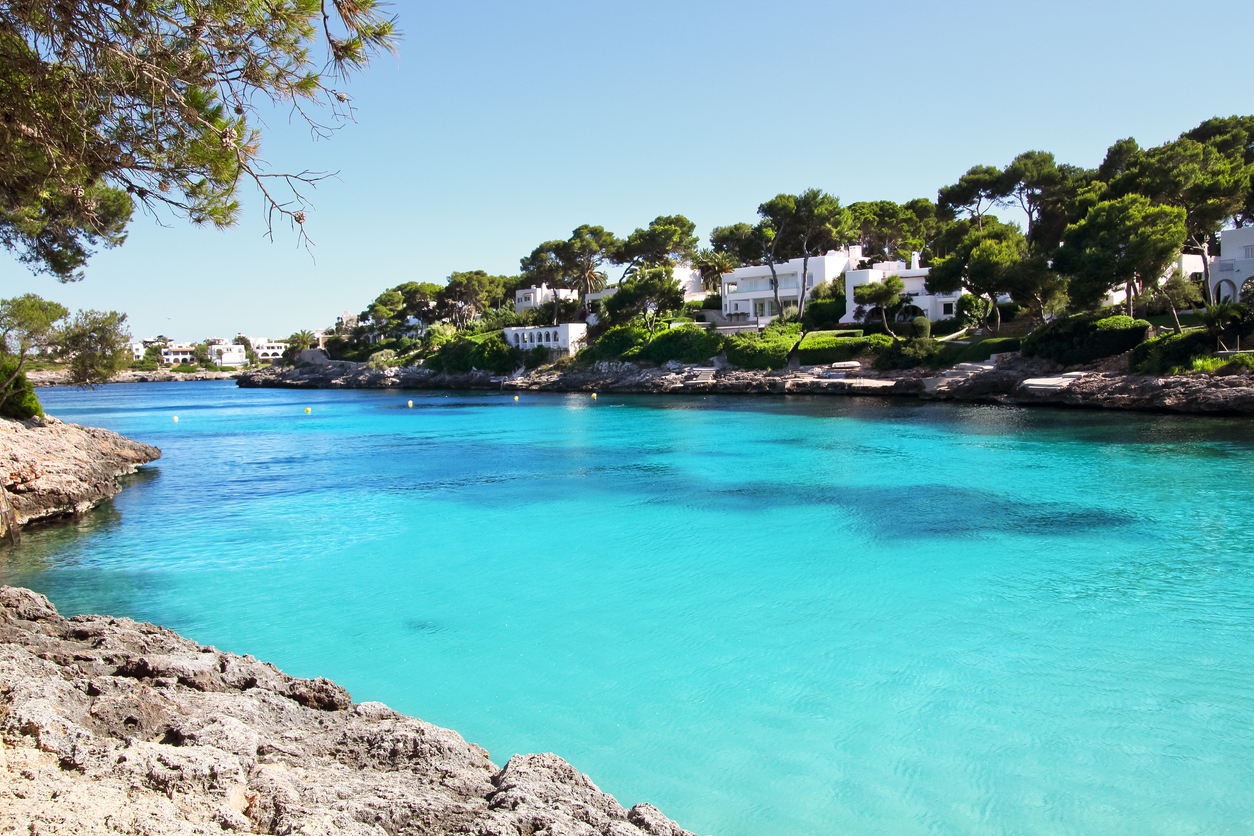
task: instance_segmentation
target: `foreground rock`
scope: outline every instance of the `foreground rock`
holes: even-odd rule
[[[941,373],[918,369],[901,372],[836,372],[820,366],[776,371],[749,371],[725,367],[707,375],[698,367],[672,363],[660,368],[643,367],[630,363],[599,363],[591,367],[575,367],[557,371],[550,367],[524,374],[504,376],[481,371],[467,374],[439,374],[417,367],[371,370],[363,364],[340,362],[243,372],[238,381],[240,387],[306,388],[483,389],[512,391],[590,392],[656,394],[816,394],[846,396],[902,396],[926,399],[1025,405],[1042,404],[1083,407],[1214,414],[1254,414],[1254,378],[1247,374],[1225,377],[1202,374],[1161,378],[1126,374],[1126,357],[1109,358],[1081,371],[1066,369],[1044,360],[1027,360],[1008,354],[990,367],[960,380],[945,379]]]
[[[24,589],[0,586],[0,832],[30,834],[219,834],[223,832],[359,836],[393,834],[474,834],[478,836],[689,836],[686,832],[647,803],[626,810],[555,754],[516,755],[502,769],[491,763],[487,752],[450,731],[399,714],[379,703],[353,704],[346,690],[325,679],[293,679],[266,663],[205,647],[158,626],[99,616],[60,617],[45,597]]]
[[[0,512],[8,505],[14,513],[16,525],[21,526],[29,522],[82,513],[120,490],[118,478],[161,456],[160,449],[127,438],[107,430],[64,423],[54,418],[46,417],[21,422],[0,418]],[[8,527],[0,513],[0,535],[7,533]]]

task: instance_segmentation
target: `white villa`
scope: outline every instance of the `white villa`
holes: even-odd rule
[[[816,286],[844,275],[844,293],[849,302],[848,310],[841,322],[853,322],[854,288],[860,285],[881,281],[888,275],[898,275],[904,281],[910,301],[909,316],[923,315],[934,320],[952,317],[958,294],[929,295],[924,285],[930,268],[920,267],[918,253],[914,254],[909,265],[904,262],[881,262],[871,269],[856,269],[864,257],[860,245],[810,258],[803,289],[807,297]],[[731,319],[765,325],[781,313],[776,309],[769,265],[740,267],[722,278],[723,315]],[[781,302],[796,304],[802,291],[801,273],[805,260],[798,258],[776,266]]]
[[[192,364],[196,363],[193,343],[169,343],[161,348],[161,360],[163,364],[172,365],[178,365],[183,363]]]
[[[555,326],[508,327],[504,329],[504,339],[508,344],[523,350],[529,350],[541,346],[572,355],[584,344],[587,330],[585,323],[563,323]]]
[[[903,261],[887,261],[877,263],[874,268],[860,270],[852,269],[845,272],[845,293],[848,304],[847,312],[840,323],[855,323],[854,314],[857,306],[854,300],[854,288],[861,285],[883,281],[887,276],[896,275],[901,278],[905,286],[904,295],[909,298],[908,304],[899,314],[899,318],[910,318],[924,316],[933,321],[954,317],[957,300],[964,291],[945,294],[930,294],[925,285],[930,269],[919,266],[919,253],[913,253],[909,266]]]
[[[534,286],[516,291],[515,312],[520,313],[527,309],[537,307],[556,298],[564,300],[578,299],[578,292],[574,290],[547,287],[543,282],[538,288]]]
[[[253,350],[256,354],[259,362],[275,362],[279,360],[288,346],[285,341],[275,341],[262,337],[248,338]]]
[[[1212,262],[1210,272],[1211,298],[1218,300],[1239,301],[1241,288],[1254,274],[1254,225],[1235,229],[1228,229],[1221,231],[1220,254],[1216,260]],[[1201,272],[1200,257],[1193,256],[1199,260],[1199,266],[1195,272]]]

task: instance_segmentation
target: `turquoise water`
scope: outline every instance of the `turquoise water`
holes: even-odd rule
[[[166,454],[116,498],[78,523],[32,530],[18,552],[1,552],[2,580],[46,592],[64,613],[104,612],[162,623],[205,643],[270,660],[295,676],[329,675],[362,700],[378,700],[464,734],[502,763],[514,752],[557,751],[627,806],[647,799],[694,832],[720,834],[1210,834],[1254,831],[1254,528],[1254,421],[831,399],[532,395],[238,390],[230,383],[113,385],[93,392],[41,390],[48,412],[70,421],[107,427],[161,447]]]

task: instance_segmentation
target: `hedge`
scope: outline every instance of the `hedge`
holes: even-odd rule
[[[1134,348],[1129,359],[1129,368],[1133,373],[1163,375],[1171,373],[1173,369],[1190,365],[1194,359],[1211,355],[1215,347],[1215,340],[1205,331],[1198,330],[1175,334],[1170,334],[1142,342]]]
[[[893,340],[885,335],[877,335],[849,337],[820,337],[819,334],[829,334],[842,332],[816,332],[805,339],[797,351],[801,365],[817,365],[848,361],[861,356],[873,355],[892,344]],[[848,332],[855,334],[859,332]]]
[[[716,332],[706,330],[697,326],[688,325],[659,333],[654,340],[641,347],[638,353],[638,357],[661,365],[672,360],[684,363],[705,363],[722,351],[724,338]]]
[[[1037,329],[1023,340],[1021,351],[1025,357],[1038,356],[1066,365],[1075,365],[1123,353],[1143,342],[1150,323],[1125,316],[1107,316],[1098,313],[1077,315],[1056,320]]]
[[[927,337],[913,337],[892,342],[875,356],[874,368],[881,370],[908,369],[931,363],[944,344]]]
[[[958,354],[955,363],[975,363],[987,361],[992,355],[1020,350],[1022,341],[1019,337],[1003,337],[1001,338],[991,338],[965,346],[960,346],[963,350]]]
[[[834,298],[808,302],[802,317],[802,324],[807,329],[838,328],[840,319],[847,313],[847,304],[844,296],[838,296]]]
[[[782,324],[772,323],[764,332],[743,332],[732,335],[725,340],[724,347],[729,363],[743,369],[765,370],[786,368],[788,361],[788,357],[800,337],[801,326],[796,323]]]
[[[11,393],[0,407],[0,416],[21,420],[44,415],[40,402],[22,372],[15,378],[5,391]],[[7,380],[17,368],[18,360],[12,357],[0,357],[0,382]]]

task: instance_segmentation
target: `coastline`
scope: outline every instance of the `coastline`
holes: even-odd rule
[[[216,372],[202,371],[186,373],[161,370],[141,372],[129,370],[123,370],[108,383],[173,382],[237,379],[242,372],[238,370]],[[31,371],[26,373],[27,380],[33,387],[40,388],[55,386],[70,385],[67,371]]]
[[[956,376],[916,369],[896,372],[857,371],[841,377],[823,377],[833,371],[826,367],[802,367],[777,371],[750,371],[721,367],[712,377],[697,366],[672,363],[656,369],[629,363],[598,363],[593,366],[559,372],[549,369],[506,376],[483,372],[445,374],[410,366],[375,371],[362,364],[341,361],[245,371],[236,380],[242,388],[495,390],[519,392],[607,392],[629,394],[699,394],[874,396],[908,397],[922,400],[1021,405],[1038,405],[1222,415],[1254,415],[1254,377],[1244,374],[1223,377],[1200,374],[1163,377],[1128,374],[1124,356],[1087,367],[1064,368],[1044,360],[1024,360],[1015,353]]]
[[[16,532],[29,523],[80,514],[122,490],[119,477],[133,473],[141,466],[161,458],[161,452],[158,448],[132,440],[108,430],[65,423],[50,416],[22,421],[0,419],[0,535],[17,540]]]
[[[327,679],[297,679],[264,662],[201,645],[164,628],[127,619],[92,615],[63,619],[46,597],[22,588],[0,587],[0,778],[6,791],[0,806],[0,831],[143,834],[290,833],[360,836],[473,832],[482,836],[546,833],[584,836],[693,836],[651,805],[640,803],[627,810],[564,760],[553,754],[514,755],[502,768],[491,762],[488,752],[452,731],[398,713],[378,702],[354,703],[346,690]]]

